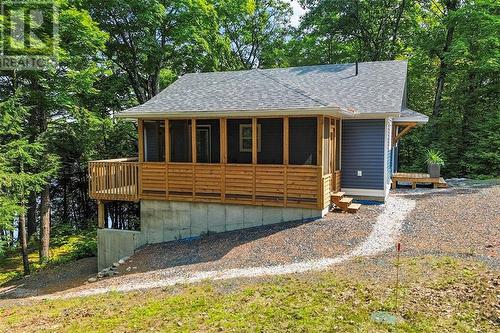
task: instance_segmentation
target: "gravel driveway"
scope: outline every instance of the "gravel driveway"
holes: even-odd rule
[[[385,205],[364,206],[357,214],[330,213],[324,218],[311,222],[281,224],[206,236],[196,240],[172,242],[148,246],[136,253],[132,258],[119,268],[120,274],[112,278],[107,278],[94,283],[87,283],[54,296],[73,295],[83,295],[115,289],[129,290],[142,286],[163,286],[158,281],[194,282],[205,278],[247,277],[248,269],[259,268],[262,275],[271,274],[280,269],[284,272],[294,272],[305,271],[306,265],[325,268],[334,263],[339,264],[356,255],[376,256],[375,260],[364,260],[371,265],[386,265],[392,257],[391,252],[384,252],[387,248],[387,242],[394,243],[399,235],[404,251],[403,256],[441,255],[472,258],[481,260],[496,270],[500,268],[499,254],[500,224],[500,186],[494,185],[486,188],[466,187],[434,190],[398,191],[391,193],[391,198],[408,207],[393,206],[389,215]],[[26,293],[26,287],[30,285],[30,279],[26,279],[21,287],[2,298],[13,298],[34,295],[52,294],[54,288],[44,287]],[[43,284],[44,277],[42,273],[36,277],[38,285]],[[345,271],[350,265],[337,265],[340,272]],[[383,274],[375,266],[370,274]],[[377,244],[377,240],[384,240],[383,245]]]

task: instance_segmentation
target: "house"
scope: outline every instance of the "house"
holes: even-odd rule
[[[104,227],[104,202],[114,200],[140,202],[141,231],[98,230],[99,248],[99,266],[104,267],[142,245],[198,236],[210,232],[219,232],[287,221],[315,218],[325,215],[333,204],[346,211],[355,212],[360,207],[344,195],[384,200],[388,193],[395,165],[397,140],[417,124],[428,122],[428,117],[406,108],[407,61],[385,61],[272,69],[256,69],[240,71],[186,74],[146,103],[123,111],[117,116],[135,120],[138,124],[138,157],[91,162],[89,166],[90,180],[90,196],[99,201],[99,226]]]

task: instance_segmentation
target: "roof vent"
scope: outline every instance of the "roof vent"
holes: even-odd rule
[[[356,61],[355,66],[355,74],[357,77],[358,73],[358,61]]]

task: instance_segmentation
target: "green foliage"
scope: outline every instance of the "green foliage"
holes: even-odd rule
[[[429,149],[426,153],[426,163],[429,164],[436,164],[440,166],[444,166],[444,160],[442,157],[442,153],[439,151],[433,149]]]

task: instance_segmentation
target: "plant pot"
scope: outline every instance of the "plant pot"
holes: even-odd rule
[[[428,164],[428,172],[431,178],[439,178],[440,176],[440,165],[438,164]]]

